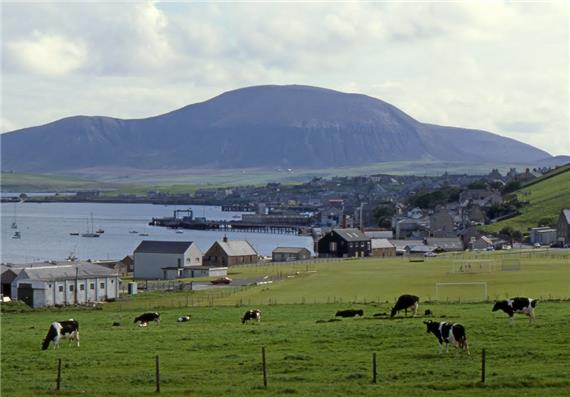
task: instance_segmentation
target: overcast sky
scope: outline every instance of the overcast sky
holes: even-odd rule
[[[387,101],[420,121],[438,124],[487,130],[531,144],[554,154],[570,154],[569,63],[569,8],[566,1],[517,3],[493,1],[447,2],[292,3],[187,3],[130,1],[110,3],[78,1],[56,2],[10,2],[2,1],[2,132],[42,124],[73,115],[102,115],[123,118],[140,118],[164,113],[189,104],[205,100],[226,91],[246,86],[268,84],[303,84],[365,94]]]

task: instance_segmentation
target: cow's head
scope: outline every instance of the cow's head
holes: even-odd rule
[[[434,322],[431,320],[428,320],[423,322],[425,325],[426,323],[426,332],[429,333],[434,329],[434,325],[436,328],[438,325],[438,323]]]
[[[493,307],[492,311],[494,312],[500,310],[504,307],[505,301],[496,301]]]
[[[390,317],[394,317],[396,315],[397,311],[395,307],[394,306],[391,310],[391,312]]]

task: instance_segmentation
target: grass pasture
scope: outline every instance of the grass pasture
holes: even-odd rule
[[[518,255],[520,271],[459,274],[451,271],[458,258],[445,257],[431,258],[426,262],[410,262],[397,258],[385,260],[355,260],[314,264],[233,268],[233,278],[261,275],[282,276],[273,283],[237,290],[227,289],[199,292],[144,293],[93,309],[69,308],[43,310],[1,311],[1,396],[38,396],[58,394],[68,396],[155,396],[155,356],[159,354],[161,365],[161,394],[169,396],[266,396],[287,395],[310,396],[545,396],[567,396],[570,388],[570,301],[547,301],[549,292],[556,299],[568,299],[570,292],[570,269],[568,254],[555,255],[546,251]],[[530,325],[521,315],[511,327],[504,313],[492,313],[490,302],[468,303],[426,302],[435,281],[486,277],[491,299],[502,294],[541,296],[545,300],[538,303],[536,324]],[[421,295],[420,313],[429,308],[434,312],[434,320],[460,322],[466,326],[472,355],[438,354],[436,337],[426,334],[422,317],[389,319],[372,315],[389,312],[393,298],[404,291]],[[65,340],[60,350],[40,351],[40,345],[51,321],[74,318],[80,322],[81,347],[69,346]],[[134,317],[147,310],[160,310],[162,323],[141,328],[132,323]],[[245,309],[258,306],[263,312],[262,323],[241,325],[240,318]],[[364,309],[364,318],[335,320],[334,312],[344,308]],[[261,345],[267,350],[268,388],[262,388]],[[487,381],[480,384],[481,348],[487,350]],[[63,361],[61,390],[54,394],[57,358]],[[460,260],[501,260],[501,255],[495,253],[482,256],[461,255]],[[378,356],[378,382],[372,385],[372,352]],[[191,322],[177,324],[176,317],[192,314]],[[120,322],[121,326],[113,327],[112,322]]]

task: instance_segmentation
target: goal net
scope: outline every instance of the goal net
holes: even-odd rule
[[[497,266],[495,260],[488,260],[474,259],[472,260],[455,260],[452,265],[450,272],[456,274],[469,274],[484,273],[497,272]]]
[[[435,301],[470,302],[479,302],[488,300],[488,291],[487,282],[448,282],[444,283],[435,283]]]

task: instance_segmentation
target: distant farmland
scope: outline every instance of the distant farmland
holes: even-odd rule
[[[267,275],[274,283],[237,290],[229,288],[203,292],[144,293],[102,306],[102,310],[74,308],[18,311],[22,306],[4,306],[2,313],[1,382],[2,396],[54,395],[57,358],[62,358],[62,395],[109,396],[155,395],[155,356],[160,355],[161,394],[172,396],[298,395],[303,396],[442,396],[563,396],[570,387],[570,352],[564,347],[570,344],[570,302],[557,300],[570,298],[570,257],[567,251],[537,251],[523,253],[429,258],[427,262],[411,262],[398,258],[383,260],[350,260],[316,264],[312,263],[233,268],[233,278]],[[426,333],[422,317],[388,319],[381,314],[388,312],[394,298],[404,291],[421,295],[420,314],[429,307],[435,315],[434,319],[460,322],[466,325],[472,356],[438,355],[436,338]],[[441,297],[442,303],[425,302],[434,295],[434,282],[465,282],[487,281],[490,299],[512,295],[530,295],[545,300],[538,303],[536,324],[529,326],[525,317],[518,317],[511,328],[504,313],[492,314],[491,303],[443,303],[448,300],[480,300],[481,289],[447,292],[458,296]],[[64,341],[60,350],[40,351],[40,344],[51,321],[74,318],[80,322],[81,347],[69,346]],[[161,324],[140,328],[133,324],[134,317],[146,310],[161,311]],[[249,307],[259,307],[263,312],[261,324],[241,324],[240,317]],[[333,322],[335,311],[347,308],[364,309],[364,317]],[[266,347],[268,388],[262,387],[261,346]],[[486,384],[480,382],[481,348],[487,351]],[[378,355],[378,384],[372,384],[372,352]],[[176,323],[176,317],[187,314],[193,316],[189,323]],[[479,264],[484,272],[472,272]]]

